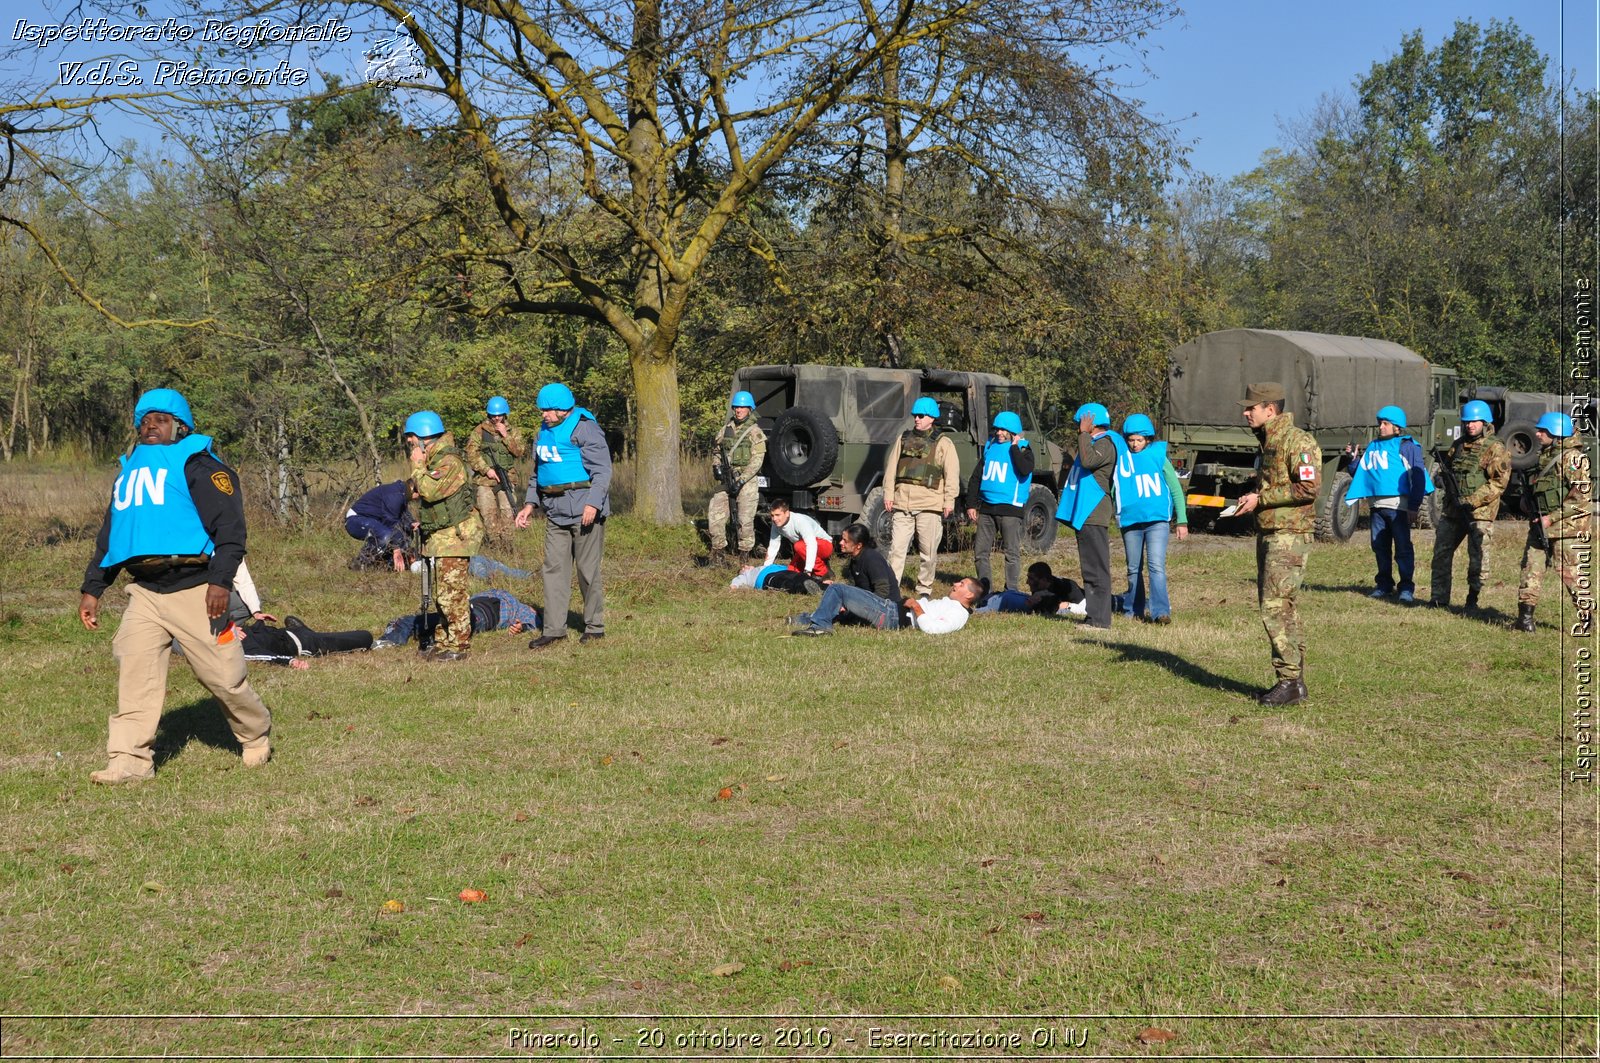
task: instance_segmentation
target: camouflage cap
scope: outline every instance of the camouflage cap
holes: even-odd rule
[[[1262,382],[1249,384],[1246,391],[1246,396],[1243,400],[1239,400],[1239,404],[1243,409],[1265,402],[1276,402],[1281,404],[1285,402],[1285,390],[1282,384],[1277,382]]]

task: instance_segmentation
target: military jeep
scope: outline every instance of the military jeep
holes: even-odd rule
[[[921,396],[933,398],[939,405],[938,427],[953,440],[960,461],[962,495],[988,436],[992,417],[1004,411],[1016,412],[1037,455],[1032,489],[1024,512],[1024,550],[1045,553],[1056,537],[1056,492],[1063,474],[1061,449],[1043,438],[1038,415],[1025,387],[998,375],[949,371],[846,367],[806,364],[743,367],[735,372],[732,391],[749,390],[756,402],[755,416],[768,437],[767,457],[759,481],[763,503],[782,497],[795,509],[811,513],[833,534],[858,519],[868,524],[881,544],[889,542],[890,516],[885,510],[883,484],[887,454],[897,438],[911,426],[911,405]],[[961,497],[954,515],[946,523],[947,541],[954,541],[971,500]]]

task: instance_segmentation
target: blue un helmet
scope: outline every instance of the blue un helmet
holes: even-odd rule
[[[550,383],[543,386],[539,391],[536,398],[536,404],[540,410],[571,410],[575,405],[575,398],[572,392],[566,385],[559,383]]]
[[[161,412],[169,414],[193,431],[195,426],[189,404],[183,395],[174,389],[166,388],[157,388],[145,392],[139,399],[134,412],[134,427],[138,427],[145,415],[151,412]]]
[[[1151,438],[1155,435],[1154,425],[1149,417],[1141,412],[1127,416],[1121,430],[1124,437],[1135,435]]]
[[[510,407],[507,399],[502,396],[494,396],[487,401],[486,408],[486,413],[491,416],[508,416],[510,412]]]
[[[420,439],[432,438],[443,434],[445,429],[442,419],[436,412],[429,410],[423,410],[411,414],[404,423],[403,434],[416,436]]]
[[[1087,403],[1080,406],[1072,418],[1075,423],[1080,422],[1087,415],[1092,415],[1094,419],[1092,422],[1095,427],[1109,427],[1111,423],[1109,412],[1104,405],[1097,403]]]
[[[1011,411],[1004,411],[995,416],[992,426],[997,430],[1002,430],[1017,435],[1023,434],[1023,425],[1018,414]]]
[[[1466,403],[1461,409],[1460,418],[1461,422],[1480,421],[1486,423],[1492,423],[1492,413],[1487,403],[1480,400],[1473,400]]]
[[[730,409],[735,408],[743,407],[754,409],[756,405],[753,395],[749,391],[741,390],[734,394],[730,403]]]
[[[1379,409],[1375,416],[1377,421],[1388,421],[1399,429],[1407,429],[1407,423],[1404,410],[1394,405],[1388,405]]]
[[[1540,417],[1536,424],[1536,428],[1543,430],[1555,438],[1567,438],[1573,434],[1573,424],[1569,415],[1559,412],[1548,412]]]
[[[917,399],[912,408],[912,416],[926,416],[938,418],[940,414],[937,402],[930,397],[925,396]]]

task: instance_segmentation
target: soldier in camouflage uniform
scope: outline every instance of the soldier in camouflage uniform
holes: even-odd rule
[[[468,584],[469,557],[480,550],[484,535],[484,522],[474,504],[468,466],[437,413],[421,410],[407,418],[404,431],[410,459],[410,476],[418,501],[420,531],[423,537],[423,554],[433,566],[435,598],[446,624],[435,633],[433,648],[424,652],[430,659],[449,661],[465,659],[469,653],[471,632],[470,591]]]
[[[1314,514],[1320,468],[1320,450],[1314,437],[1294,426],[1292,414],[1284,412],[1285,392],[1280,382],[1249,384],[1242,406],[1244,419],[1261,440],[1256,490],[1239,498],[1237,514],[1257,513],[1258,603],[1271,648],[1277,684],[1256,698],[1260,704],[1274,706],[1296,704],[1309,696],[1303,679],[1305,640],[1297,609],[1298,592],[1303,581],[1314,530]]]
[[[713,471],[720,485],[708,504],[708,528],[711,545],[711,563],[726,561],[727,527],[730,517],[730,501],[736,507],[738,552],[753,557],[765,556],[756,548],[754,518],[759,499],[759,486],[756,479],[766,455],[766,436],[754,418],[755,400],[749,391],[738,391],[732,399],[730,417],[719,437]]]
[[[1585,569],[1592,556],[1592,490],[1589,459],[1581,439],[1575,434],[1569,415],[1549,412],[1539,419],[1536,436],[1540,443],[1542,463],[1531,489],[1544,535],[1539,535],[1530,527],[1522,562],[1522,576],[1518,594],[1519,616],[1512,629],[1530,633],[1534,631],[1534,611],[1539,598],[1544,569],[1553,566],[1576,606],[1577,618],[1571,633],[1585,636],[1590,630],[1593,599]]]
[[[1461,410],[1462,432],[1442,464],[1440,482],[1442,489],[1440,513],[1435,535],[1432,565],[1430,606],[1447,607],[1451,599],[1453,557],[1464,538],[1467,543],[1469,558],[1465,607],[1469,612],[1478,608],[1495,518],[1511,472],[1509,452],[1495,437],[1489,407],[1483,401],[1469,401]]]
[[[522,430],[509,424],[510,406],[503,396],[493,396],[486,405],[486,418],[469,433],[465,450],[467,462],[473,471],[477,507],[491,535],[503,541],[509,538],[516,507],[509,496],[510,486],[515,483],[514,468],[516,461],[526,454],[527,446]]]

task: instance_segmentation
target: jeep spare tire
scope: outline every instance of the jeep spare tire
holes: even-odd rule
[[[1036,483],[1031,489],[1023,510],[1022,547],[1024,553],[1043,554],[1049,552],[1055,541],[1060,527],[1055,517],[1058,501],[1054,493],[1049,488]]]
[[[1525,421],[1512,421],[1504,425],[1497,434],[1509,453],[1512,470],[1523,471],[1533,469],[1538,465],[1540,446],[1535,435],[1535,425]]]
[[[769,466],[774,479],[793,488],[805,488],[825,478],[832,472],[838,457],[839,442],[837,431],[830,419],[815,410],[797,406],[783,411],[775,421],[768,453]]]
[[[1350,540],[1359,526],[1360,514],[1360,504],[1344,505],[1346,494],[1353,480],[1352,474],[1348,471],[1340,471],[1334,478],[1329,488],[1321,510],[1315,522],[1315,539],[1324,542],[1346,542]]]

